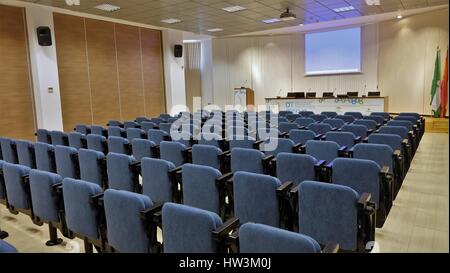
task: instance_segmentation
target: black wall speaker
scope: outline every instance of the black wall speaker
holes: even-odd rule
[[[183,46],[178,44],[174,46],[174,53],[175,57],[180,58],[183,56]]]
[[[42,26],[37,28],[37,33],[38,41],[39,45],[44,46],[51,46],[52,44],[52,42],[51,31],[49,27]]]

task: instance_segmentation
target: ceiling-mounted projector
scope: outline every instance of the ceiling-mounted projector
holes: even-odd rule
[[[296,19],[296,15],[290,12],[288,7],[285,13],[284,11],[280,16],[280,20],[285,21],[295,20]]]

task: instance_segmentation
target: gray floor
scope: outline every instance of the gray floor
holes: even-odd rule
[[[420,148],[417,152],[413,163],[384,227],[377,230],[376,238],[377,246],[374,252],[449,252],[449,169],[448,165],[449,161],[448,147],[449,143],[448,134],[431,134],[427,133],[422,140]],[[0,204],[0,222],[2,229],[8,231],[10,235],[6,240],[17,247],[20,252],[56,252],[75,253],[84,251],[82,241],[78,239],[72,240],[64,239],[64,244],[53,247],[46,247],[45,243],[48,238],[47,225],[40,227],[33,225],[29,217],[22,215],[12,215]]]

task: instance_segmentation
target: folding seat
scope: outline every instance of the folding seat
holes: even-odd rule
[[[257,141],[256,138],[250,136],[240,135],[234,135],[234,138],[228,140],[229,149],[230,151],[235,148],[255,149],[259,150],[260,146],[260,145],[264,141]]]
[[[358,137],[357,137],[351,132],[332,131],[325,134],[325,136],[323,140],[336,142],[336,143],[341,147],[345,146],[348,150],[352,148],[355,144],[360,142],[362,140]]]
[[[107,139],[103,136],[92,134],[88,135],[87,135],[86,139],[87,143],[87,148],[91,150],[95,150],[103,153],[106,154],[108,153],[108,146]]]
[[[302,117],[295,119],[295,123],[297,123],[301,128],[305,128],[309,126],[310,125],[315,123],[315,120],[311,118],[307,118]]]
[[[319,136],[314,132],[309,130],[291,130],[289,134],[289,139],[293,141],[296,144],[300,144],[304,145],[308,140],[313,140],[318,139]]]
[[[150,120],[145,117],[137,117],[135,121],[136,122],[140,125],[141,125],[141,127],[143,122],[147,122]]]
[[[165,120],[160,118],[152,118],[151,117],[150,122],[152,122],[158,125],[159,127],[159,124],[165,122]]]
[[[16,144],[18,159],[18,163],[21,165],[26,166],[32,169],[36,169],[36,159],[34,147],[34,143],[27,141],[18,140],[17,142],[16,140]]]
[[[314,239],[309,236],[262,224],[252,223],[244,223],[239,229],[239,253],[321,253],[322,251],[320,245]],[[324,248],[323,253],[334,253],[338,251],[339,247],[337,244],[329,244]]]
[[[146,132],[147,132],[151,129],[155,129],[159,128],[158,125],[152,122],[142,122],[141,125],[141,129],[145,131]]]
[[[117,120],[110,120],[107,125],[108,127],[112,127],[112,126],[116,127],[120,127],[123,128],[124,126],[125,125],[121,122]]]
[[[282,182],[292,182],[294,187],[304,181],[309,180],[315,180],[319,178],[320,173],[320,168],[324,165],[324,161],[320,161],[309,155],[303,154],[283,153],[279,153],[276,158],[276,175],[278,179]]]
[[[315,114],[308,117],[311,118],[315,120],[317,122],[321,122],[326,119],[327,119],[327,116],[319,114]]]
[[[36,170],[31,170],[29,176],[29,182],[32,206],[34,214],[41,221],[48,224],[50,240],[46,242],[46,246],[54,246],[62,243],[62,239],[58,238],[57,229],[58,229],[68,237],[64,216],[62,202],[59,198],[55,187],[60,186],[63,180],[61,176],[57,174]]]
[[[201,133],[197,144],[204,145],[214,146],[223,150],[226,150],[227,148],[225,144],[225,140],[219,135],[211,133]]]
[[[404,121],[408,121],[412,123],[415,128],[417,133],[418,133],[420,138],[421,138],[424,132],[425,128],[425,124],[421,119],[417,119],[415,116],[398,116],[393,119],[395,120]]]
[[[201,133],[212,133],[220,135],[224,135],[222,134],[224,130],[223,130],[222,126],[220,126],[216,124],[210,125],[212,124],[204,124],[201,129]],[[239,128],[241,127],[237,127],[235,128]],[[232,128],[234,127],[229,127]]]
[[[364,125],[359,125],[347,124],[349,125],[344,125],[341,129],[342,132],[349,132],[353,133],[356,137],[360,137],[363,140],[367,138],[368,134],[368,128]]]
[[[309,130],[312,131],[317,135],[323,135],[330,131],[334,130],[333,129],[329,124],[319,123],[314,123],[307,126],[308,131]]]
[[[108,137],[121,137],[125,138],[127,134],[125,129],[117,126],[112,126],[108,127]]]
[[[333,119],[338,115],[337,112],[329,111],[325,111],[321,113],[321,115],[325,115],[327,118],[332,119]]]
[[[162,228],[164,253],[229,253],[226,241],[229,233],[236,229],[239,223],[236,219],[232,219],[224,224],[218,215],[213,212],[189,206],[171,203],[165,203],[162,209]]]
[[[152,208],[153,204],[152,200],[147,196],[135,193],[119,190],[109,189],[104,192],[104,206],[107,231],[108,244],[113,252],[132,253],[141,253],[156,252],[155,248],[156,242],[156,228],[151,222],[146,220],[143,216],[144,212]]]
[[[136,164],[137,162],[133,157],[128,155],[111,152],[106,156],[107,171],[108,181],[109,188],[114,189],[123,190],[133,192],[141,192],[141,186],[139,183],[139,175]]]
[[[334,128],[338,129],[343,128],[341,127],[345,125],[345,123],[342,119],[332,118],[328,118],[322,121],[323,124],[328,124]]]
[[[35,148],[36,169],[49,172],[56,173],[56,169],[55,150],[54,146],[46,143],[37,142],[35,145],[34,150]]]
[[[405,171],[408,169],[413,157],[413,148],[411,145],[407,128],[400,126],[383,126],[379,128],[378,133],[381,134],[391,134],[399,136],[402,140],[402,151],[404,152],[405,156],[406,169]]]
[[[18,252],[16,248],[12,245],[3,240],[0,240],[0,254],[7,253],[16,253]]]
[[[168,134],[161,130],[157,129],[149,129],[148,132],[147,137],[148,135],[148,140],[152,141],[157,145],[161,145],[159,144],[163,141],[167,141],[171,140],[170,136]]]
[[[108,137],[108,130],[102,127],[103,126],[92,125],[91,128],[91,134],[107,137]]]
[[[362,113],[360,112],[345,112],[344,116],[345,115],[353,116],[356,119],[362,119],[363,117]]]
[[[386,112],[373,112],[369,115],[372,116],[379,116],[383,117],[384,121],[384,123],[385,123],[391,119],[390,114]]]
[[[171,137],[172,141],[180,143],[186,146],[186,148],[190,148],[196,141],[195,142],[194,138],[191,133],[184,131],[179,132],[173,131]]]
[[[256,137],[256,132],[252,131],[251,132],[248,128],[241,126],[232,126],[228,127],[225,133],[225,135],[228,140],[233,139],[236,135],[247,136]]]
[[[278,113],[280,117],[284,117],[285,116],[288,114],[292,114],[294,112],[290,111],[279,111],[279,113]]]
[[[330,141],[321,141],[311,140],[306,142],[305,149],[305,153],[310,155],[319,160],[323,160],[327,162],[327,163],[331,162],[336,158],[339,156],[340,151],[343,151],[345,147],[340,147],[336,142]]]
[[[188,151],[189,151],[186,146],[180,143],[176,142],[174,142],[162,141],[160,145],[160,158],[171,162],[176,166],[178,167],[184,164],[184,163],[188,163]]]
[[[371,197],[367,192],[360,195],[354,190],[346,186],[324,183],[313,181],[304,181],[299,186],[291,190],[291,194],[297,201],[296,211],[295,215],[299,221],[295,221],[294,231],[298,231],[317,240],[319,244],[324,245],[330,242],[339,244],[339,248],[345,251],[365,252],[367,243],[375,241],[375,205],[369,201]]]
[[[171,130],[172,124],[170,123],[160,123],[159,125],[159,129],[163,131],[169,135],[171,134]]]
[[[392,175],[389,173],[387,168],[382,168],[374,161],[370,160],[347,158],[338,158],[329,165],[332,173],[331,178],[331,182],[335,184],[347,186],[357,191],[360,195],[365,192],[371,194],[371,201],[375,204],[376,214],[376,227],[381,228],[383,225],[387,217],[392,206],[393,199],[392,186]]]
[[[140,128],[140,127],[139,123],[132,121],[125,121],[124,124],[123,128],[126,130],[130,128]]]
[[[78,150],[74,148],[70,147],[57,145],[55,148],[55,158],[57,174],[64,178],[68,178],[79,179],[80,177],[80,172],[78,154]]]
[[[369,116],[364,116],[364,119],[367,120],[372,120],[376,122],[377,126],[377,128],[384,124],[384,118],[381,116],[371,115]]]
[[[363,119],[356,120],[353,124],[354,125],[362,125],[367,127],[369,131],[368,132],[369,135],[377,129],[377,122],[376,122],[373,120],[363,118]]]
[[[137,138],[132,140],[132,154],[135,159],[139,162],[144,158],[147,157],[156,158],[160,155],[158,155],[158,151],[156,147],[158,145],[152,141],[144,139],[139,139]]]
[[[171,115],[165,113],[161,113],[163,114],[160,114],[160,118],[166,120],[167,121],[170,117],[171,119]]]
[[[214,147],[216,146],[206,145],[197,144],[192,147],[192,163],[198,165],[209,166],[218,170],[224,173],[229,172],[229,165],[227,153],[222,152],[221,148]]]
[[[7,162],[0,160],[0,202],[7,204],[6,203],[6,192],[4,180],[3,175],[3,167]],[[0,230],[0,239],[6,238],[1,236],[6,236],[4,235],[0,228]]]
[[[147,135],[145,131],[141,129],[137,128],[130,128],[126,130],[127,139],[131,142],[135,139],[146,139],[147,137]]]
[[[86,135],[76,132],[72,132],[68,134],[68,136],[69,146],[78,149],[83,148],[87,148],[87,144]]]
[[[278,118],[278,121],[279,123],[284,122],[289,122],[289,120],[285,117],[280,115]]]
[[[36,133],[38,143],[39,142],[45,143],[52,144],[51,141],[50,131],[49,131],[45,129],[38,129]]]
[[[391,120],[386,123],[387,126],[399,126],[407,128],[409,133],[409,137],[413,151],[413,155],[414,155],[416,150],[418,147],[420,140],[418,129],[414,127],[414,126],[411,122],[403,120]]]
[[[68,178],[63,180],[62,188],[64,203],[64,208],[66,224],[68,229],[73,236],[80,238],[84,241],[85,253],[92,253],[93,251],[92,246],[95,245],[98,250],[104,249],[105,231],[105,226],[101,217],[103,213],[102,209],[97,206],[94,200],[102,193],[102,189],[99,185],[81,180],[76,180]]]
[[[0,143],[2,155],[3,160],[9,163],[16,164],[18,164],[18,157],[17,152],[16,141],[11,139],[5,138],[0,138]]]
[[[287,153],[296,153],[300,152],[300,150],[301,144],[295,144],[291,139],[281,138],[269,138],[271,139],[267,141],[262,144],[262,152],[263,150],[266,155],[272,155],[275,157],[280,153],[284,152]],[[269,141],[273,141],[277,142],[277,143],[276,147],[273,147]]]
[[[299,111],[301,112],[297,113],[303,117],[309,117],[315,114],[313,111]]]
[[[87,135],[91,133],[91,129],[90,126],[79,124],[77,124],[75,128],[75,132],[77,132],[84,135]]]
[[[111,152],[116,153],[128,155],[131,155],[131,145],[129,140],[125,138],[119,137],[110,136],[107,141],[108,145],[108,152],[111,153]]]
[[[422,117],[417,113],[403,112],[402,114],[401,112],[397,118],[397,119],[402,120],[408,120],[419,126],[421,134],[421,136],[424,134],[425,130],[425,119]],[[415,123],[411,118],[412,116],[415,120]],[[409,119],[404,119],[407,118]]]
[[[270,161],[275,157],[271,156],[266,156],[262,151],[252,149],[234,148],[231,152],[231,172],[234,173],[238,171],[243,171],[262,174],[270,174]]]
[[[269,225],[275,227],[285,227],[284,219],[285,213],[285,201],[284,194],[288,191],[291,184],[293,184],[288,182],[282,185],[282,183],[276,178],[271,176],[239,171],[234,174],[233,179],[233,196],[234,216],[239,218],[240,223],[254,222]]]
[[[106,158],[104,154],[100,152],[93,150],[81,149],[77,152],[79,153],[80,179],[89,182],[96,184],[105,189],[108,188],[108,181],[106,167]]]
[[[7,200],[9,207],[10,211],[14,213],[21,212],[25,214],[30,216],[31,220],[38,225],[42,225],[42,223],[34,213],[31,200],[29,180],[29,176],[31,169],[25,166],[14,164],[9,163],[5,162],[3,165],[3,177],[5,185]]]
[[[280,132],[281,133],[289,133],[289,131],[297,129],[299,129],[299,125],[297,123],[285,122],[280,122],[278,125],[278,129]]]
[[[289,121],[293,122],[297,120],[298,118],[302,118],[303,116],[299,114],[288,114],[285,116]]]
[[[70,146],[69,145],[68,136],[66,133],[59,131],[52,131],[50,132],[52,145]]]
[[[404,149],[402,145],[402,140],[400,136],[396,135],[388,134],[383,134],[379,133],[377,134],[373,134],[369,136],[368,141],[369,144],[384,144],[390,146],[394,152],[395,165],[395,169],[400,169],[396,174],[398,175],[395,181],[397,182],[395,186],[394,198],[395,198],[399,190],[403,180],[406,174],[407,169],[407,162],[405,162],[406,156]]]
[[[141,162],[142,186],[142,193],[149,197],[157,203],[174,202],[181,202],[181,198],[178,186],[178,181],[176,176],[176,172],[180,170],[171,162],[163,159],[147,158],[143,158]]]
[[[350,124],[354,122],[355,120],[355,118],[353,116],[349,115],[339,115],[334,118],[336,119],[340,119],[344,121],[345,123]]]
[[[171,123],[171,124],[176,122],[179,118],[175,117],[171,117],[167,119],[167,123]]]

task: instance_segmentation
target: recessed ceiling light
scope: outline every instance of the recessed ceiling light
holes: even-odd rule
[[[235,12],[239,11],[246,10],[246,8],[241,6],[229,6],[231,7],[226,7],[221,9],[224,10],[228,12]]]
[[[304,24],[302,23],[298,26],[304,26]]]
[[[78,6],[80,5],[80,0],[65,0],[66,5],[73,6],[73,5]]]
[[[398,14],[397,19],[402,19],[404,17],[401,15],[399,15]]]
[[[339,13],[340,12],[345,12],[353,10],[354,10],[356,9],[352,6],[347,6],[345,7],[337,8],[333,9],[334,11]]]
[[[97,9],[98,9],[109,12],[113,12],[122,9],[118,6],[117,6],[109,4],[101,4],[94,7]]]
[[[171,24],[177,23],[181,22],[181,20],[173,18],[171,18],[167,19],[161,20],[161,22]]]
[[[270,24],[280,22],[281,20],[277,18],[270,18],[272,19],[268,19],[262,20],[263,23]]]
[[[221,28],[214,28],[212,29],[208,29],[209,32],[219,32],[224,30]]]
[[[200,40],[183,40],[183,43],[196,43],[200,42]]]

